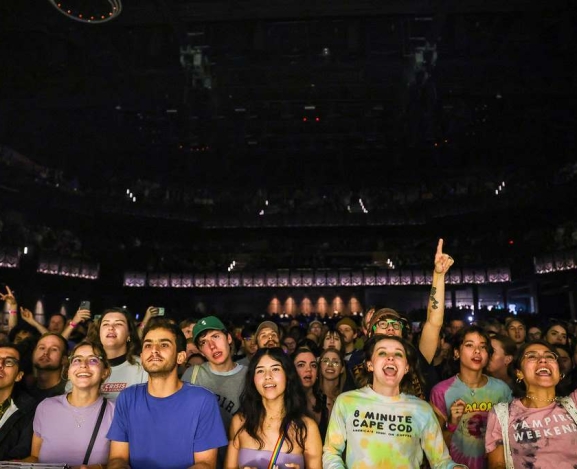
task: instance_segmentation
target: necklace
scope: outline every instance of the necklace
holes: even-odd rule
[[[69,404],[69,408],[76,423],[77,428],[81,428],[85,422],[88,414],[92,414],[95,408],[93,405],[89,405],[88,408],[84,407],[77,408],[70,403],[69,394],[67,400]]]
[[[270,429],[273,425],[274,421],[275,422],[281,421],[284,417],[284,414],[281,414],[277,416],[271,416],[267,417],[266,426],[267,429]]]
[[[528,399],[538,402],[544,402],[549,403],[556,402],[558,399],[558,397],[556,396],[552,398],[546,399],[541,399],[534,396],[528,395],[524,396]]]
[[[485,375],[482,375],[480,381],[475,383],[471,383],[464,381],[458,372],[457,376],[460,381],[468,387],[470,391],[472,396],[474,396],[476,392],[476,389],[483,387],[486,383],[486,379]]]

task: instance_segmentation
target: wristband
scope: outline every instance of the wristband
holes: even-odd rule
[[[141,322],[138,327],[142,329],[145,327],[145,323],[143,322]]]
[[[69,323],[70,327],[75,328],[76,328],[78,324],[71,321]]]
[[[458,425],[454,425],[447,422],[446,424],[446,428],[449,432],[454,433],[458,427]]]
[[[17,314],[17,310],[10,310],[7,312],[11,315],[15,315]]]

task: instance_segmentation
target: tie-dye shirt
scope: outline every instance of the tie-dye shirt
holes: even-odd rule
[[[485,436],[488,413],[494,404],[501,402],[510,402],[512,398],[511,389],[501,380],[489,377],[486,386],[474,389],[470,388],[457,377],[456,375],[434,386],[431,392],[431,404],[448,422],[450,406],[458,399],[462,399],[466,404],[464,412],[451,439],[449,449],[452,459],[467,466],[471,469],[484,469],[487,465],[485,454]]]
[[[323,469],[347,468],[352,469],[370,469],[388,467],[399,469],[419,468],[423,459],[423,450],[433,469],[450,468],[455,466],[448,453],[438,421],[430,405],[415,396],[403,394],[393,397],[387,397],[377,393],[367,386],[358,390],[343,393],[336,400],[331,416],[323,450]],[[346,462],[342,459],[346,449]]]

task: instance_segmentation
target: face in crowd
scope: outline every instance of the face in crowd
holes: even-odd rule
[[[50,334],[42,337],[38,342],[34,350],[32,359],[34,367],[38,370],[49,371],[61,370],[66,361],[66,349],[62,338],[54,334]]]
[[[257,340],[258,348],[271,348],[280,346],[280,341],[278,333],[270,327],[263,327],[258,333]]]

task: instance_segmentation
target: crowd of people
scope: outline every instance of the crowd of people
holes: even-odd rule
[[[17,299],[8,286],[0,296],[9,315],[8,334],[0,338],[0,460],[65,464],[78,469],[156,468],[171,469],[192,467],[213,468],[416,468],[426,464],[433,468],[522,468],[575,467],[577,458],[572,444],[577,436],[576,381],[573,326],[565,323],[527,324],[513,315],[502,322],[496,319],[470,324],[460,319],[444,317],[445,275],[455,260],[443,251],[442,239],[436,251],[426,319],[417,331],[396,310],[386,307],[369,309],[361,316],[340,317],[336,323],[312,316],[305,324],[294,319],[284,324],[268,320],[235,328],[214,315],[176,322],[151,305],[138,325],[126,308],[110,307],[97,316],[84,304],[69,321],[61,314],[53,314],[45,325]]]

